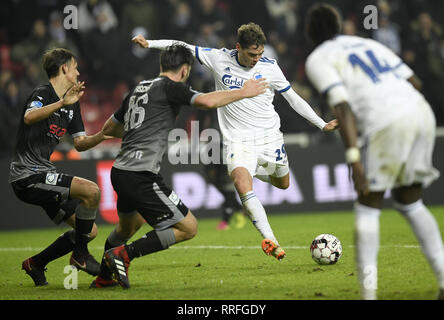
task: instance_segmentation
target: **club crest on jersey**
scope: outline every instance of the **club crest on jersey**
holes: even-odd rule
[[[263,78],[262,74],[259,72],[255,72],[253,76],[253,77],[255,80]]]
[[[226,74],[222,76],[222,80],[223,84],[231,89],[238,89],[242,87],[244,83],[244,80],[231,76],[233,75]]]

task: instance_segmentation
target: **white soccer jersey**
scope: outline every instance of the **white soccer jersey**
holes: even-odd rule
[[[280,118],[274,107],[273,102],[275,90],[282,93],[293,109],[320,129],[324,127],[325,123],[312,109],[305,101],[296,94],[275,60],[262,57],[254,67],[250,68],[243,66],[239,63],[237,50],[207,48],[190,45],[180,41],[166,40],[149,40],[150,48],[164,49],[173,44],[177,43],[187,46],[199,62],[211,72],[215,81],[215,90],[227,90],[241,88],[248,79],[266,78],[270,88],[264,93],[255,97],[243,99],[229,104],[222,108],[218,108],[218,120],[225,142],[267,143],[282,137],[280,129]]]
[[[238,60],[238,50],[201,48],[197,46],[195,48],[195,56],[198,61],[212,72],[215,80],[215,86],[216,90],[224,90],[241,88],[244,82],[250,79],[266,78],[270,86],[265,93],[255,97],[237,101],[217,110],[220,128],[225,139],[232,141],[240,140],[249,141],[254,138],[259,139],[265,137],[272,139],[281,135],[280,128],[280,118],[274,108],[273,102],[275,90],[282,93],[289,90],[291,87],[275,60],[262,57],[253,68],[249,68],[242,66]]]
[[[359,129],[362,135],[366,136],[386,126],[400,117],[405,113],[414,112],[419,102],[424,100],[423,96],[407,81],[414,73],[400,58],[389,49],[374,40],[351,36],[341,35],[323,43],[314,50],[308,58],[306,64],[307,75],[318,91],[327,97],[329,105],[333,107],[339,103],[345,101],[349,103],[357,119]]]

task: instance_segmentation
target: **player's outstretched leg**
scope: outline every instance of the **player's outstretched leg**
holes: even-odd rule
[[[113,273],[115,278],[123,288],[130,288],[130,284],[128,274],[130,263],[133,259],[137,258],[163,250],[167,249],[173,244],[192,239],[197,233],[197,221],[191,211],[188,211],[187,215],[179,222],[169,228],[160,230],[153,230],[149,232],[141,238],[129,244],[110,249],[105,252],[105,258],[108,266]]]

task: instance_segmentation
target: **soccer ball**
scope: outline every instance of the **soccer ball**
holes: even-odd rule
[[[310,249],[311,254],[314,261],[322,265],[335,264],[340,258],[342,254],[342,246],[340,240],[333,235],[329,234],[321,234],[314,239],[311,244]]]

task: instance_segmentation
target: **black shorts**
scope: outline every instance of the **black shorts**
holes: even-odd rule
[[[15,181],[11,183],[14,192],[19,199],[27,203],[41,206],[50,218],[55,224],[59,224],[63,221],[65,221],[75,213],[76,207],[80,204],[80,200],[70,198],[70,189],[73,176],[57,173],[40,173]]]
[[[122,170],[113,167],[111,171],[111,180],[113,187],[117,194],[117,208],[120,213],[131,213],[135,211],[139,212],[143,217],[152,227],[160,230],[165,229],[181,221],[188,214],[188,209],[176,194],[176,193],[165,185],[161,176],[147,171],[137,172]]]

